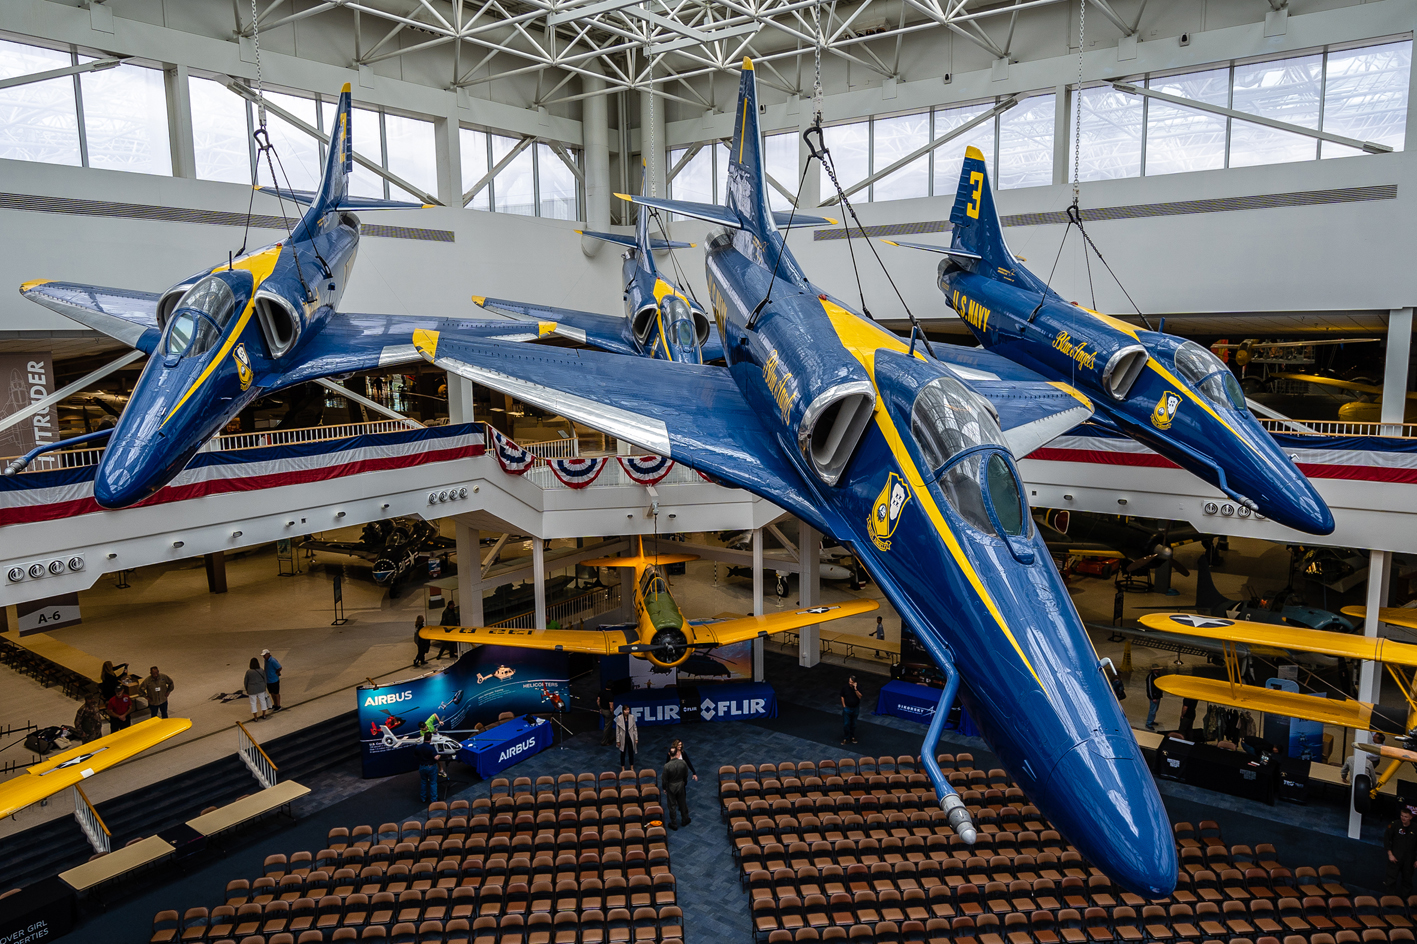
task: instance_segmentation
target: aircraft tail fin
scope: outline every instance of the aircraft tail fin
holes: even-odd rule
[[[1197,576],[1196,607],[1199,612],[1214,612],[1218,607],[1222,612],[1235,602],[1222,595],[1215,586],[1211,573],[1209,553],[1203,553],[1197,564]]]
[[[314,205],[322,210],[341,206],[349,194],[349,178],[353,169],[352,128],[352,93],[350,83],[345,83],[340,94],[332,127],[324,171]]]
[[[970,146],[966,150],[956,197],[950,216],[954,228],[951,249],[978,256],[978,261],[967,260],[957,252],[949,254],[968,265],[972,264],[976,273],[987,277],[1019,284],[1034,291],[1047,292],[1047,285],[1021,265],[1009,249],[1002,234],[1002,224],[997,211],[984,157],[980,149]]]
[[[727,205],[742,220],[741,227],[762,240],[777,227],[769,202],[755,76],[752,59],[744,57],[740,80],[740,90],[727,177]]]

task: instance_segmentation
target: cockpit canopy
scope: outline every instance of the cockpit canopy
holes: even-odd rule
[[[1177,374],[1193,386],[1214,405],[1242,411],[1247,409],[1243,391],[1233,374],[1223,362],[1209,350],[1192,341],[1186,341],[1180,345],[1176,351],[1174,360]]]
[[[213,274],[195,283],[176,304],[168,322],[163,351],[166,355],[199,357],[215,346],[237,311],[237,298],[227,281]]]
[[[675,295],[666,295],[661,304],[666,330],[671,341],[682,348],[692,349],[698,342],[696,327],[688,303]]]
[[[954,456],[967,449],[986,444],[995,444],[1007,449],[1000,426],[983,399],[952,377],[941,376],[922,386],[915,397],[911,415],[911,431],[926,461],[927,472],[937,476]]]

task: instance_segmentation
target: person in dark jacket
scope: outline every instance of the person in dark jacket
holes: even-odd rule
[[[682,818],[683,825],[687,827],[691,822],[687,799],[687,784],[690,770],[679,749],[673,751],[663,770],[662,779],[669,829],[676,831],[679,827],[678,820]]]
[[[597,708],[601,716],[603,725],[602,729],[601,746],[608,746],[615,740],[614,696],[609,687],[604,687],[597,695]]]
[[[431,641],[421,636],[421,631],[425,625],[425,619],[421,615],[415,618],[415,634],[416,656],[412,665],[416,667],[426,664],[428,652],[431,646]]]
[[[1387,858],[1384,890],[1390,894],[1408,895],[1412,892],[1414,868],[1414,861],[1417,857],[1417,826],[1413,822],[1415,807],[1405,806],[1400,810],[1398,819],[1387,826],[1384,836],[1384,847]]]
[[[1184,698],[1182,704],[1178,732],[1183,740],[1193,740],[1193,735],[1197,712],[1198,700],[1191,698]]]
[[[667,759],[672,759],[676,751],[687,766],[690,775],[694,783],[698,781],[696,769],[690,757],[684,747],[683,741],[679,739],[674,739],[669,746]]]
[[[105,702],[114,695],[120,685],[121,679],[128,671],[128,662],[116,666],[110,661],[105,661],[101,667],[100,694]]]
[[[460,626],[460,607],[455,603],[449,603],[445,608],[441,625],[446,626]],[[457,643],[450,640],[440,640],[438,652],[436,658],[441,659],[446,655],[451,658],[456,659],[458,654]]]
[[[1145,690],[1149,705],[1145,727],[1151,731],[1155,731],[1155,719],[1161,702],[1162,692],[1156,684],[1156,680],[1164,673],[1159,664],[1153,663],[1150,670],[1145,678]]]
[[[442,760],[432,742],[433,731],[429,728],[425,728],[422,735],[422,741],[413,747],[413,752],[418,764],[419,774],[419,801],[426,804],[438,800],[438,775]]]
[[[266,673],[259,658],[253,657],[250,661],[249,667],[244,676],[243,687],[245,692],[249,697],[253,721],[262,720],[267,717],[267,712],[271,706],[270,696],[267,690]]]
[[[76,714],[74,726],[82,743],[88,743],[103,736],[102,728],[105,718],[101,697],[97,692],[92,692],[86,696],[85,701]]]
[[[862,697],[855,675],[853,675],[848,677],[846,686],[841,689],[840,698],[842,708],[843,730],[842,744],[857,743],[855,730]]]

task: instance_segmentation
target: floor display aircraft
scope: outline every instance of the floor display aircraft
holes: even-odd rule
[[[192,726],[189,719],[150,718],[129,727],[51,756],[43,762],[28,767],[24,773],[0,784],[0,817],[7,817],[24,808],[52,796],[187,730]]]
[[[1346,422],[1366,422],[1375,423],[1381,421],[1384,390],[1382,386],[1320,375],[1292,373],[1277,373],[1269,376],[1286,380],[1299,381],[1323,387],[1329,387],[1358,395],[1362,398],[1339,406],[1337,413],[1339,419]],[[1417,392],[1408,392],[1405,399],[1403,423],[1417,423]]]
[[[1043,523],[1048,529],[1045,539],[1050,548],[1075,556],[1121,556],[1127,559],[1126,572],[1130,574],[1158,567],[1168,562],[1184,577],[1191,572],[1174,557],[1174,548],[1202,539],[1199,533],[1188,523],[1066,511],[1062,532],[1052,525],[1060,520],[1057,515],[1045,517]]]
[[[104,437],[109,441],[95,474],[94,499],[105,508],[121,508],[146,499],[179,474],[199,448],[256,399],[277,390],[319,378],[418,361],[410,342],[415,329],[437,328],[523,341],[554,332],[553,325],[526,326],[506,321],[473,322],[435,317],[357,314],[336,311],[352,272],[360,236],[358,210],[418,208],[420,204],[356,197],[348,192],[353,163],[350,86],[346,83],[339,97],[320,189],[315,193],[274,188],[280,198],[309,206],[287,240],[236,257],[189,277],[161,294],[47,280],[28,281],[19,289],[24,297],[149,354],[149,360],[114,428],[45,446],[8,465],[6,475],[18,472],[38,453]]]
[[[1170,674],[1156,679],[1157,687],[1170,694],[1260,713],[1270,713],[1363,731],[1379,730],[1406,740],[1417,727],[1417,675],[1409,670],[1417,666],[1417,645],[1387,639],[1190,614],[1172,613],[1143,615],[1140,622],[1149,628],[1221,642],[1225,647],[1226,681]],[[1239,643],[1287,652],[1382,662],[1398,685],[1406,702],[1406,714],[1368,702],[1283,691],[1242,684],[1236,647]],[[1374,750],[1393,761],[1372,784],[1366,774],[1355,777],[1355,807],[1363,813],[1381,788],[1410,757]],[[1410,628],[1417,628],[1412,610],[1382,610],[1381,620]],[[1345,608],[1344,613],[1362,618],[1364,607]]]
[[[1095,651],[1030,516],[1015,460],[1091,416],[1089,400],[1068,385],[1042,380],[966,380],[930,354],[928,339],[908,343],[837,301],[809,280],[786,245],[768,203],[753,65],[745,59],[728,172],[726,206],[637,197],[632,202],[718,224],[705,253],[710,296],[728,367],[702,366],[588,351],[522,347],[420,332],[414,343],[434,365],[685,464],[765,498],[849,546],[949,679],[920,753],[943,809],[963,838],[975,835],[967,809],[935,763],[935,745],[957,694],[1024,791],[1091,861],[1124,887],[1155,897],[1170,894],[1178,864],[1166,811]]]
[[[377,585],[388,586],[413,573],[420,553],[455,549],[455,541],[441,536],[437,524],[416,518],[400,518],[371,522],[363,526],[360,542],[306,540],[300,546],[302,550],[324,552],[360,558],[372,563],[372,575]]]
[[[1195,342],[1153,331],[1142,331],[1120,320],[1066,302],[1018,261],[1005,244],[982,152],[970,146],[966,154],[957,197],[951,213],[953,236],[950,248],[887,240],[890,244],[944,254],[938,277],[939,288],[984,349],[940,346],[941,356],[952,365],[1005,379],[1017,376],[1013,364],[1078,387],[1093,399],[1101,421],[1145,445],[1224,492],[1235,501],[1288,527],[1322,536],[1334,530],[1333,514],[1306,478],[1250,413],[1238,381],[1217,356]]]
[[[419,634],[428,640],[500,645],[601,655],[630,654],[664,669],[685,664],[696,652],[872,611],[879,607],[874,600],[860,600],[811,607],[787,612],[725,620],[686,620],[673,599],[660,568],[665,565],[697,560],[697,555],[662,554],[645,556],[642,541],[636,556],[584,560],[583,566],[634,568],[636,622],[631,625],[591,630],[546,630],[451,626],[425,627]]]

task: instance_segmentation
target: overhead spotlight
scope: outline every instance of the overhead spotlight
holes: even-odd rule
[[[185,542],[179,540],[172,543],[172,548],[182,548]]]
[[[285,527],[293,527],[297,523],[293,520],[289,520],[285,523]]]
[[[232,538],[239,538],[243,535],[243,531],[237,530],[232,532]]]
[[[1117,501],[1118,504],[1124,506],[1128,504],[1128,500],[1119,498]]]
[[[1073,500],[1073,495],[1069,494],[1066,494],[1063,496],[1064,500],[1071,501]]]
[[[346,516],[346,512],[342,511],[338,511],[335,516],[337,518],[342,518]]]
[[[671,513],[667,516],[672,520],[676,518],[677,518],[677,514],[673,513]]]
[[[115,553],[110,552],[105,556],[109,560],[117,559],[116,558],[118,555]],[[238,534],[241,532],[237,532]]]
[[[472,490],[474,494],[480,491],[480,486],[474,486]]]
[[[386,502],[381,504],[381,509],[387,510],[390,506],[390,504]]]

